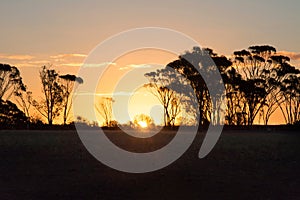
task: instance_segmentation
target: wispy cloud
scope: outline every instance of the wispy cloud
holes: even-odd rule
[[[0,54],[0,59],[16,60],[30,60],[34,58],[34,56],[29,55],[25,55],[15,54],[17,55],[9,54]]]
[[[120,67],[119,70],[125,70],[129,69],[129,67],[125,67],[127,66],[123,67]]]
[[[51,63],[47,60],[36,60],[34,61],[30,61],[27,63],[31,64],[35,64],[40,65],[47,64]]]
[[[125,70],[135,68],[136,69],[140,68],[138,69],[151,68],[152,66],[148,64],[130,64],[123,67],[120,67],[119,70]]]
[[[84,63],[86,64],[79,62],[81,63],[62,63],[61,66],[65,66],[76,67],[82,67],[80,66],[88,68],[98,67],[101,67],[109,65],[116,65],[116,63],[108,62],[101,63],[97,64],[87,63],[89,64]]]
[[[82,66],[82,63],[64,63],[60,65],[63,66],[74,67],[78,67]]]
[[[50,58],[55,59],[62,59],[75,57],[79,57],[83,58],[87,56],[88,55],[83,54],[74,53],[70,54],[61,54],[50,56]]]
[[[134,92],[118,91],[119,92],[109,93],[91,93],[87,92],[75,93],[77,95],[84,96],[88,95],[89,96],[93,96],[106,97],[121,96],[131,96],[135,94],[136,94],[140,93],[136,91]]]
[[[295,52],[283,51],[279,51],[278,54],[290,57],[293,61],[294,60],[300,61],[300,52]]]
[[[67,63],[73,63],[77,62],[75,63],[83,62],[83,59],[88,55],[76,53],[68,53],[64,54],[52,55],[48,58],[51,58],[49,59],[60,64]],[[73,64],[72,66],[74,66]]]
[[[82,64],[82,67],[87,67],[85,68],[92,67],[101,67],[105,66],[110,65],[116,66],[117,64],[113,62],[105,62],[101,63],[97,63],[99,64],[95,63],[88,63]]]
[[[37,65],[35,64],[31,64],[27,62],[22,62],[24,63],[15,63],[14,66],[19,67],[37,67]]]
[[[136,68],[151,68],[151,65],[145,64],[131,64],[126,66],[129,66],[127,67]]]
[[[138,92],[133,92],[119,91],[120,92],[110,93],[97,93],[94,95],[98,96],[102,96],[100,97],[105,96],[131,96],[137,93]]]

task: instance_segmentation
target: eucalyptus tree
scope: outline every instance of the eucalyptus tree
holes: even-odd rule
[[[238,84],[237,83],[237,79],[235,71],[231,70],[232,62],[226,57],[222,55],[219,55],[209,48],[204,48],[205,51],[209,54],[217,68],[219,73],[221,74],[222,80],[221,80],[223,83],[225,87],[225,91],[219,91],[217,92],[218,96],[211,97],[212,99],[212,109],[213,111],[212,116],[211,123],[216,124],[226,123],[227,122],[222,122],[221,123],[219,113],[218,115],[220,109],[226,109],[226,112],[225,121],[226,119],[228,124],[231,124],[231,119],[232,117],[227,113],[234,113],[232,112],[235,108],[235,104],[229,104],[235,102],[234,96],[230,96],[226,94],[233,94],[236,90],[237,89],[233,86]],[[225,107],[221,108],[221,101],[225,99],[226,101],[226,108]]]
[[[76,88],[76,84],[81,84],[83,83],[83,79],[74,75],[67,74],[65,75],[59,75],[60,81],[63,97],[63,106],[63,124],[65,125],[67,122],[70,115],[70,111],[72,106],[72,92],[74,88],[75,86]]]
[[[56,70],[52,69],[51,70],[49,66],[43,66],[40,71],[40,78],[42,85],[42,93],[44,97],[40,102],[33,100],[33,105],[42,116],[46,118],[49,125],[53,125],[53,120],[57,118],[61,113],[63,108],[63,90],[60,84],[59,83],[59,76]]]
[[[33,99],[32,92],[30,91],[24,90],[26,91],[23,90],[15,92],[15,100],[18,105],[20,108],[24,113],[30,122],[30,109],[32,105]]]
[[[148,89],[159,101],[163,107],[164,111],[164,126],[174,126],[179,115],[180,114],[184,115],[188,115],[193,118],[195,113],[193,109],[193,104],[192,99],[190,95],[188,85],[189,87],[189,82],[180,74],[173,69],[169,67],[164,67],[166,68],[161,69],[151,72],[145,74],[149,81],[149,83],[143,86]]]
[[[157,71],[151,72],[145,74],[145,77],[147,77],[149,81],[149,83],[144,85],[144,87],[148,89],[159,101],[163,107],[164,111],[164,125],[166,126],[170,126],[171,124],[171,119],[172,117],[170,111],[169,111],[173,101],[177,98],[177,94],[174,90],[170,89],[169,85],[170,85],[172,80],[174,80],[175,76],[170,70],[166,69],[158,69]]]
[[[99,103],[95,105],[95,107],[97,111],[104,120],[104,126],[109,127],[112,125],[113,119],[113,105],[114,99],[111,97],[101,97],[100,101]]]
[[[283,99],[284,99],[280,105],[279,105],[283,114],[287,124],[293,124],[299,121],[300,121],[300,76],[296,74],[291,74],[285,79],[284,79],[281,85],[281,90]]]
[[[9,128],[17,126],[22,126],[20,125],[25,124],[26,121],[28,121],[29,114],[25,114],[21,111],[18,108],[14,103],[10,101],[10,100],[12,96],[16,97],[16,94],[26,92],[26,88],[22,81],[22,76],[21,78],[20,72],[17,67],[11,66],[7,64],[0,64],[0,123],[2,128]]]
[[[21,90],[25,91],[25,87],[22,81],[22,79],[20,73],[20,72],[17,67],[11,66],[7,64],[0,64],[0,99],[4,99],[5,98],[7,100],[15,93]]]
[[[264,120],[266,124],[267,124],[270,117],[275,111],[277,108],[277,103],[279,99],[277,99],[277,94],[278,82],[280,78],[275,71],[282,67],[282,63],[275,62],[281,57],[276,54],[276,50],[274,47],[267,45],[257,45],[255,46],[251,46],[246,50],[236,51],[233,53],[234,57],[234,67],[241,76],[243,80],[240,85],[240,90],[243,95],[242,102],[240,102],[240,105],[244,105],[243,110],[244,116],[247,124],[252,125],[256,117],[260,112],[263,113]]]
[[[207,85],[206,84],[203,78],[199,72],[200,68],[204,73],[210,71],[209,67],[212,64],[208,58],[208,52],[204,51],[198,47],[194,47],[191,51],[186,51],[184,54],[179,56],[177,60],[171,62],[166,66],[172,68],[181,74],[185,79],[189,81],[190,86],[191,86],[198,105],[198,112],[197,118],[200,125],[205,126],[209,124],[210,120],[212,104]]]

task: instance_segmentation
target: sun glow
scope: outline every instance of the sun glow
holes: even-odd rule
[[[147,128],[148,126],[147,122],[143,121],[139,121],[138,123],[141,128]]]

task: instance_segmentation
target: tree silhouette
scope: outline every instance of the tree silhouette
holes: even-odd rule
[[[263,45],[249,46],[249,51],[245,50],[237,51],[234,52],[234,67],[242,77],[243,81],[241,81],[240,88],[244,98],[241,98],[244,105],[244,115],[247,119],[247,124],[252,125],[256,116],[260,112],[263,117],[266,126],[272,114],[276,111],[279,106],[283,112],[281,105],[284,101],[284,96],[282,92],[282,84],[288,75],[289,74],[297,73],[295,69],[289,64],[290,58],[282,55],[277,55],[274,47],[267,45]]]
[[[217,75],[219,72],[217,68],[209,54],[214,53],[198,47],[194,47],[191,52],[188,51],[184,54],[179,56],[178,60],[176,60],[168,64],[167,66],[173,68],[185,77],[189,82],[194,91],[198,104],[199,112],[199,116],[196,117],[199,119],[199,124],[207,127],[211,120],[213,108],[217,108],[216,110],[220,109],[216,100],[221,98],[222,91],[208,91],[208,86],[213,87],[219,84],[223,81],[219,79]],[[207,84],[201,74],[205,74],[206,78],[209,82]],[[213,92],[215,98],[213,100],[211,97],[210,92]]]
[[[28,129],[31,121],[30,110],[33,101],[32,92],[30,91],[25,91],[21,90],[16,92],[15,93],[15,100],[18,105],[23,112],[27,118],[27,127]]]
[[[170,126],[171,122],[171,118],[170,116],[169,109],[171,102],[176,96],[175,91],[174,91],[167,87],[170,83],[170,79],[165,75],[171,72],[165,69],[160,69],[162,70],[158,70],[155,72],[146,73],[145,76],[149,79],[150,83],[145,85],[144,86],[159,100],[162,105],[164,109],[164,122],[165,126]]]
[[[28,119],[29,115],[26,116],[23,112],[19,110],[17,106],[9,100],[11,96],[26,91],[26,88],[23,83],[22,80],[19,70],[15,67],[7,64],[0,64],[0,122],[1,128],[6,128],[21,127],[26,124],[26,123]]]
[[[66,124],[69,116],[72,104],[72,90],[74,89],[75,83],[81,84],[83,83],[83,79],[74,75],[67,74],[65,75],[60,75],[59,77],[61,81],[61,87],[63,95],[63,106],[63,121],[64,125]]]
[[[42,93],[44,94],[44,98],[41,102],[33,101],[33,105],[37,110],[40,114],[46,118],[49,125],[52,125],[55,118],[59,116],[62,110],[63,106],[63,92],[62,88],[59,84],[58,79],[58,73],[53,69],[49,69],[49,67],[43,66],[40,72],[40,77],[42,84]]]
[[[19,128],[24,128],[26,124],[28,119],[22,111],[20,111],[16,105],[10,101],[4,101],[0,99],[0,124],[2,129],[5,128],[11,129],[12,128],[16,128],[21,127]]]
[[[211,49],[201,49],[195,46],[191,52],[187,51],[176,60],[168,64],[167,67],[171,67],[184,76],[192,87],[196,95],[199,108],[199,121],[201,125],[205,125],[209,123],[217,124],[221,123],[218,111],[225,108],[221,107],[222,98],[226,97],[226,114],[225,118],[228,125],[252,125],[258,115],[262,116],[266,126],[272,114],[279,108],[282,112],[287,123],[291,124],[299,120],[299,78],[300,71],[289,64],[290,58],[288,57],[276,54],[276,49],[269,45],[256,45],[248,47],[248,50],[235,51],[231,60],[224,56],[220,56]],[[167,90],[159,84],[163,79],[153,72],[147,74],[148,77],[158,77],[150,79],[150,82],[158,92],[172,92]],[[219,91],[208,91],[208,88],[213,88],[213,85],[219,82],[223,82],[225,86],[225,92]],[[219,71],[223,80],[215,80]],[[171,82],[172,76],[168,75],[167,81]],[[201,74],[206,74],[206,83]],[[169,110],[166,117],[170,120]],[[166,98],[161,98],[168,100],[166,103],[171,102]],[[211,95],[211,92],[215,95]]]
[[[219,71],[223,80],[225,87],[225,91],[219,91],[216,93],[220,94],[212,98],[212,110],[214,111],[211,116],[211,123],[216,124],[218,124],[225,123],[220,121],[220,117],[219,112],[222,109],[226,109],[221,107],[221,102],[226,96],[227,93],[231,93],[233,88],[231,87],[233,84],[237,84],[239,80],[234,71],[227,70],[232,66],[232,62],[229,59],[224,56],[220,56],[211,49],[209,48],[204,48],[204,51],[208,52]],[[227,101],[227,113],[229,113],[229,109],[232,109],[228,103],[230,101]],[[228,114],[225,118],[226,119],[228,118]]]
[[[104,126],[109,127],[113,124],[112,115],[112,105],[114,101],[114,99],[110,97],[102,97],[100,100],[99,105],[95,105],[95,107],[97,111],[104,120]]]
[[[6,98],[4,99],[8,100],[15,92],[17,92],[21,90],[25,90],[25,87],[22,81],[22,79],[19,71],[16,67],[8,65],[9,64],[0,64],[0,99]]]
[[[177,116],[184,110],[191,111],[193,107],[192,106],[191,99],[193,99],[189,97],[189,90],[187,87],[188,83],[179,73],[168,67],[157,70],[153,72],[146,73],[145,75],[148,79],[150,83],[144,85],[160,102],[164,109],[164,126],[174,126],[176,121]],[[183,109],[188,102],[191,110]]]
[[[287,124],[293,124],[300,120],[300,77],[294,74],[290,74],[282,83],[281,86],[281,90],[283,95],[284,100],[280,105],[283,114],[285,118]]]
[[[268,96],[272,91],[274,89],[273,85],[274,81],[267,81],[266,76],[270,76],[269,75],[270,70],[274,68],[270,59],[273,54],[276,53],[276,49],[274,47],[267,45],[262,45],[260,46],[249,46],[249,50],[234,51],[234,67],[241,76],[242,78],[239,87],[242,96],[240,96],[241,102],[238,103],[243,107],[242,111],[243,121],[245,124],[252,125],[258,113],[264,109],[264,106],[268,105]],[[271,109],[268,111],[268,115],[272,114]],[[270,116],[265,116],[266,118]]]

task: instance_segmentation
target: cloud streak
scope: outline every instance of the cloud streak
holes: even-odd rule
[[[82,66],[83,63],[64,63],[62,64],[61,65],[61,66],[74,67],[78,67]]]
[[[105,66],[110,65],[116,66],[118,64],[111,62],[104,62],[102,63],[97,63],[99,64],[95,63],[86,63],[82,64],[82,67],[88,68],[97,67],[101,67]]]
[[[126,67],[120,67],[119,70],[125,70],[134,68],[135,69],[142,69],[151,68],[152,66],[148,64],[130,64],[128,65],[124,66]]]
[[[106,97],[121,96],[131,96],[135,94],[137,94],[140,92],[131,92],[121,91],[117,91],[119,92],[109,93],[93,93],[87,92],[75,93],[76,95],[87,96],[93,96]]]
[[[278,54],[290,57],[293,61],[294,60],[300,61],[300,52],[293,52],[283,51],[279,51]]]
[[[61,59],[72,58],[77,57],[84,58],[88,55],[82,54],[74,53],[72,54],[61,54],[50,56],[50,58],[55,59]]]
[[[23,60],[31,60],[36,57],[29,55],[21,55],[15,54],[17,55],[0,54],[0,59],[16,60],[20,61]]]

